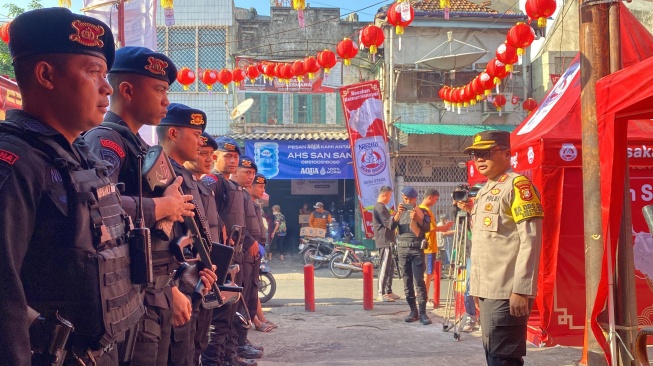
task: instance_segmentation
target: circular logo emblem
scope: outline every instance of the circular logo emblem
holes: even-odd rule
[[[559,152],[559,154],[562,160],[569,162],[575,160],[578,154],[577,150],[573,144],[569,143],[563,143]]]
[[[475,136],[474,143],[477,143],[481,141],[482,140],[482,136],[481,138],[480,134],[478,134]]]
[[[528,148],[527,155],[528,160],[529,164],[532,164],[534,160],[534,151],[532,147],[532,146]]]
[[[376,175],[380,173],[385,169],[386,165],[385,157],[385,153],[380,144],[374,144],[377,146],[369,146],[364,149],[360,152],[358,161],[360,170],[363,174],[368,176],[372,176]]]

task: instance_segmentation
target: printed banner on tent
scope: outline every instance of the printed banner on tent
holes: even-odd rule
[[[245,145],[246,155],[254,157],[259,172],[269,179],[309,179],[314,180],[337,179],[353,179],[354,173],[351,164],[352,159],[349,144],[345,141],[324,140],[320,141],[300,140],[279,140],[275,141],[265,140],[246,140]]]
[[[363,83],[355,84],[344,87],[340,90],[341,98],[349,135],[354,167],[356,183],[360,206],[367,238],[373,238],[372,220],[373,214],[373,207],[377,200],[380,186],[393,186],[390,174],[387,132],[384,121],[383,110],[379,81],[371,81]],[[389,209],[394,209],[394,202],[391,201]]]
[[[157,40],[155,14],[156,8],[156,0],[131,0],[124,3],[125,21],[124,28],[125,42],[125,46],[139,46],[157,50]],[[83,8],[88,9],[84,14],[102,21],[110,26],[115,37],[117,40],[118,24],[118,11],[114,3],[101,0],[83,0]]]

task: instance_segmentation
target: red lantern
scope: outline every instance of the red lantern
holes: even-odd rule
[[[521,57],[524,53],[524,48],[530,46],[534,39],[535,35],[534,30],[529,26],[523,22],[519,22],[508,31],[507,38],[507,43],[513,47],[517,48],[517,54]]]
[[[228,89],[228,84],[232,82],[233,79],[231,71],[227,69],[221,69],[217,74],[217,81],[224,85],[225,90]]]
[[[517,63],[518,61],[517,49],[512,46],[507,44],[507,42],[505,42],[499,46],[495,54],[497,60],[498,60],[506,65],[506,71],[511,72],[513,69],[512,64]]]
[[[0,40],[1,38],[3,42],[8,43],[9,43],[10,40],[9,31],[10,22],[7,22],[0,27]]]
[[[317,60],[319,64],[325,71],[325,73],[329,73],[330,69],[337,64],[335,54],[331,51],[327,49],[323,51],[318,53],[317,58]]]
[[[479,77],[480,84],[484,90],[484,94],[488,95],[490,94],[490,90],[495,86],[494,79],[494,78],[490,76],[487,72],[483,72],[479,75],[478,79]]]
[[[308,74],[308,77],[312,79],[315,75],[315,73],[319,72],[320,68],[320,66],[316,58],[312,56],[311,56],[304,58],[304,65],[305,69]]]
[[[236,85],[240,85],[240,81],[241,83],[246,77],[246,73],[240,68],[235,68],[232,72],[232,77],[233,81]]]
[[[529,112],[531,112],[537,108],[538,106],[537,102],[533,99],[531,98],[527,98],[523,103],[523,109]]]
[[[260,73],[257,67],[253,65],[249,65],[246,69],[246,74],[248,78],[249,78],[251,83],[254,83],[256,79],[260,74]]]
[[[502,107],[506,104],[506,100],[505,96],[501,94],[497,94],[494,98],[494,102],[493,103],[499,112],[501,112]]]
[[[508,74],[508,71],[506,69],[505,64],[501,62],[496,59],[491,59],[488,63],[486,67],[486,71],[490,76],[494,78],[494,82],[497,86],[501,84],[501,79],[505,78]]]
[[[538,27],[541,28],[545,28],[548,17],[552,16],[555,11],[557,6],[555,0],[527,0],[525,6],[525,10],[530,20],[537,19]]]
[[[464,86],[466,101],[471,105],[475,105],[476,103],[476,94],[473,90],[471,82]]]
[[[267,79],[272,80],[275,76],[275,69],[276,65],[273,63],[269,62],[264,65],[264,70],[263,74],[265,75]]]
[[[209,69],[202,72],[201,75],[200,79],[203,83],[207,85],[207,90],[211,90],[213,86],[218,80],[217,76],[217,72],[214,70]]]
[[[195,74],[192,70],[187,67],[184,67],[178,72],[177,77],[177,81],[182,85],[184,90],[188,90],[190,85],[194,83],[196,79],[196,75]]]
[[[259,74],[261,74],[265,75],[265,66],[267,63],[267,61],[263,61],[259,63],[256,66],[259,72]]]
[[[404,1],[392,4],[389,8],[387,12],[387,20],[389,24],[395,26],[395,31],[397,35],[402,35],[404,32],[404,28],[411,24],[414,18],[414,10],[408,1]]]
[[[347,66],[351,64],[350,59],[355,57],[358,52],[357,48],[352,40],[348,38],[344,38],[343,40],[338,43],[336,51],[340,57],[344,60],[344,64]]]
[[[283,64],[281,63],[277,63],[279,64],[276,64],[274,71],[275,76],[279,79],[279,81],[283,82],[284,76],[283,78],[282,68]]]
[[[361,37],[361,42],[367,47],[369,47],[371,54],[376,54],[379,46],[383,44],[385,38],[382,30],[380,27],[373,25],[369,25],[362,30]]]
[[[472,90],[476,96],[476,101],[480,101],[485,92],[485,88],[482,85],[480,79],[480,75],[479,75],[471,82]]]
[[[294,76],[293,72],[292,67],[290,64],[286,63],[283,64],[282,63],[278,71],[278,77],[283,80],[286,84],[289,84],[290,78],[291,80]]]
[[[299,82],[303,81],[303,78],[307,71],[306,70],[304,65],[304,61],[298,60],[293,63],[291,67],[293,72],[294,76],[296,76]]]

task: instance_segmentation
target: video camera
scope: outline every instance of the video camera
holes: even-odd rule
[[[480,189],[480,185],[475,185],[473,188],[466,184],[461,184],[456,187],[452,193],[452,197],[454,201],[459,202],[467,202],[471,198],[475,197]]]

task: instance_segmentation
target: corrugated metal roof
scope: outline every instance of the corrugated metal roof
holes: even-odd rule
[[[341,132],[327,132],[305,133],[250,133],[230,134],[230,137],[239,140],[348,140],[349,138],[348,134],[345,130]]]
[[[456,136],[472,136],[479,132],[491,130],[501,130],[511,132],[516,128],[516,126],[510,125],[466,125],[444,124],[413,124],[403,123],[393,125],[398,128],[401,132],[408,134],[417,134],[421,135],[428,134],[436,134]]]
[[[481,13],[498,15],[500,13],[495,10],[485,6],[476,4],[466,0],[450,0],[450,11],[457,13]],[[443,10],[440,6],[440,0],[425,0],[419,2],[414,5],[414,10],[420,10],[430,12],[442,11]]]

